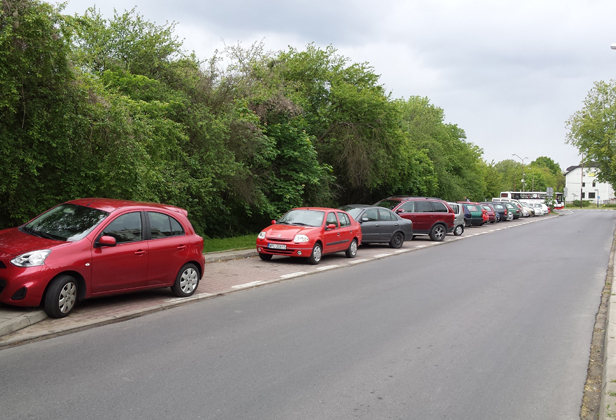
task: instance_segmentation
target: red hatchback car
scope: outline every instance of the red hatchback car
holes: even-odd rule
[[[304,257],[312,264],[318,264],[324,254],[344,251],[347,257],[352,258],[356,256],[358,247],[361,243],[362,237],[361,226],[346,211],[330,208],[314,208],[294,208],[259,233],[256,242],[256,247],[261,259],[266,261],[271,260],[273,255]]]
[[[0,231],[0,303],[34,307],[43,304],[46,313],[53,318],[68,316],[76,301],[87,298],[135,291],[153,288],[170,287],[176,296],[191,296],[195,291],[204,272],[203,239],[196,234],[188,219],[186,210],[167,205],[98,198],[72,200],[56,206],[22,226]]]

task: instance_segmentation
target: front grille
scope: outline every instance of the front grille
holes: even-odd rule
[[[1,294],[3,290],[6,286],[7,282],[4,280],[0,279],[0,294]]]
[[[287,250],[271,249],[267,248],[267,251],[272,254],[286,255],[293,254],[294,250]]]
[[[5,266],[4,262],[0,261],[0,269],[6,269],[6,264]]]

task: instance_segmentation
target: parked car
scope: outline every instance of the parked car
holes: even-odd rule
[[[533,203],[533,205],[536,217],[537,216],[541,216],[545,214],[547,214],[544,210],[542,205],[539,203]]]
[[[520,202],[521,205],[523,209],[523,215],[526,217],[530,217],[535,216],[535,214],[534,207],[530,204],[526,202]]]
[[[502,204],[506,206],[509,212],[514,216],[510,217],[510,219],[515,220],[520,218],[522,213],[519,208],[515,205],[509,202],[502,202]]]
[[[374,243],[388,243],[391,248],[401,248],[405,240],[412,240],[413,236],[413,224],[411,220],[404,219],[388,209],[380,207],[361,205],[347,205],[340,208],[344,210],[361,225],[362,237],[362,244],[367,245]]]
[[[452,232],[454,228],[454,223],[455,215],[452,208],[444,201],[438,198],[426,197],[408,197],[394,196],[377,202],[375,206],[387,208],[393,211],[401,217],[412,221],[413,225],[414,235],[429,235],[432,241],[442,241],[448,232]]]
[[[463,206],[467,208],[471,216],[469,225],[469,220],[467,220],[467,226],[480,226],[485,223],[484,216],[484,211],[480,205],[476,203],[466,202],[460,202]]]
[[[505,205],[501,202],[492,202],[492,205],[497,213],[499,214],[499,217],[500,221],[504,221],[509,220],[509,211]]]
[[[455,216],[453,233],[455,236],[459,236],[463,234],[465,227],[465,219],[464,206],[459,203],[448,202],[449,206],[453,209]],[[470,211],[469,214],[470,216]]]
[[[490,223],[494,223],[497,221],[496,214],[497,214],[495,210],[490,203],[480,203],[484,210],[486,210],[488,216],[488,220]]]
[[[46,313],[53,318],[66,317],[73,309],[76,301],[88,298],[155,288],[170,287],[174,294],[181,297],[189,296],[194,293],[204,272],[203,239],[196,234],[188,219],[186,210],[168,205],[97,198],[90,198],[70,201],[56,206],[22,226],[0,231],[0,303],[30,307],[43,306]]]
[[[349,258],[354,258],[357,253],[357,248],[362,242],[362,233],[360,225],[346,212],[338,209],[312,207],[292,209],[277,220],[272,220],[272,224],[261,231],[258,235],[256,242],[256,247],[261,260],[270,261],[274,255],[289,256],[306,258],[310,264],[318,264],[321,260],[323,255],[331,253],[342,252]]]

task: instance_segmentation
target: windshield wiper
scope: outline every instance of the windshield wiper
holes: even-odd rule
[[[23,230],[35,236],[43,237],[44,238],[54,240],[58,240],[58,238],[45,232],[40,231],[26,226],[25,227],[24,225]]]

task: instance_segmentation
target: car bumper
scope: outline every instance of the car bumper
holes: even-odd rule
[[[30,267],[24,268],[20,267],[16,267],[11,264],[6,264],[6,268],[0,269],[0,303],[18,306],[35,307],[40,305],[46,287],[50,279],[55,275],[47,266]]]
[[[312,243],[304,243],[300,244],[294,243],[279,243],[263,242],[261,243],[257,243],[256,248],[258,253],[262,254],[275,255],[287,256],[300,257],[310,257],[314,244]],[[274,245],[284,245],[286,249],[281,249],[271,248],[267,246],[271,244]]]

